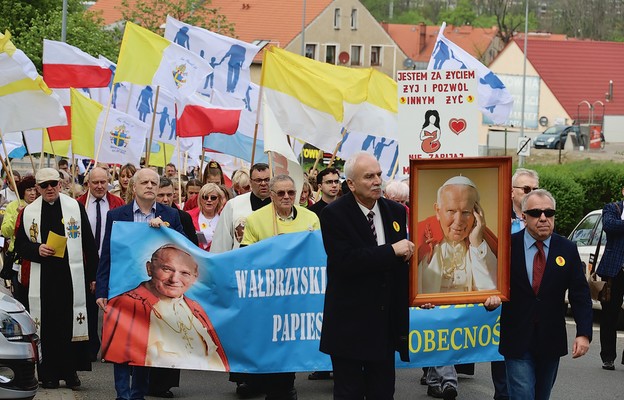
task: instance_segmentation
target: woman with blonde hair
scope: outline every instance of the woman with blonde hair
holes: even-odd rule
[[[111,193],[120,197],[128,203],[134,198],[132,194],[128,199],[128,190],[132,176],[136,173],[137,169],[135,165],[128,163],[121,167],[119,174],[118,182],[115,186],[111,191]]]
[[[206,183],[200,190],[198,197],[198,206],[188,211],[193,221],[194,226],[198,236],[199,247],[209,252],[212,241],[213,235],[219,219],[219,214],[225,205],[226,201],[226,195],[218,185],[213,183]]]

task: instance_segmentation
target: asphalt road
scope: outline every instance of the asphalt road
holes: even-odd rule
[[[569,355],[561,359],[558,377],[551,398],[555,400],[594,399],[621,399],[624,386],[624,365],[620,364],[621,359],[617,360],[615,371],[606,371],[601,369],[598,325],[594,323],[594,340],[587,355],[578,359],[573,359]],[[228,375],[224,373],[197,371],[181,371],[181,387],[172,389],[176,398],[189,400],[212,399],[237,400],[234,390],[235,385],[228,381]],[[58,400],[62,399],[109,400],[115,398],[112,364],[94,363],[92,372],[83,372],[79,374],[82,381],[82,387],[72,393],[69,389],[50,390],[41,390],[35,399]],[[458,400],[480,400],[491,399],[493,395],[489,363],[483,363],[476,366],[475,376],[460,376]],[[426,395],[426,387],[419,384],[421,369],[397,371],[395,400],[407,400],[432,399]],[[299,399],[303,400],[332,399],[332,381],[309,381],[306,373],[298,373],[296,383]],[[624,350],[624,332],[619,331],[618,336],[618,351]],[[573,341],[574,323],[569,321],[568,329],[569,343]]]

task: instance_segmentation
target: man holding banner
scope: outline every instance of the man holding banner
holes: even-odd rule
[[[294,180],[289,175],[277,175],[271,179],[269,186],[270,190],[271,204],[264,207],[252,213],[247,220],[241,246],[247,246],[268,238],[282,234],[289,233],[318,230],[320,226],[318,217],[312,212],[302,207],[296,205],[297,193]],[[285,373],[263,374],[254,374],[253,378],[249,377],[249,381],[256,383],[264,387],[266,394],[266,400],[297,400],[297,392],[294,386],[295,375],[294,371]]]
[[[346,181],[351,191],[325,207],[321,216],[323,240],[327,256],[327,282],[320,350],[331,356],[334,374],[334,399],[388,399],[393,397],[395,386],[395,351],[399,352],[402,360],[408,361],[409,302],[408,293],[408,261],[414,253],[414,244],[407,240],[405,207],[395,202],[382,198],[381,181],[382,170],[377,160],[369,153],[359,152],[345,163]]]

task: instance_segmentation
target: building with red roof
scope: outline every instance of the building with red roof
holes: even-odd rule
[[[525,120],[525,135],[534,137],[549,126],[560,124],[566,125],[578,123],[584,126],[603,124],[603,131],[607,142],[624,142],[624,58],[624,43],[616,42],[603,42],[562,38],[561,35],[529,34],[527,48]],[[505,82],[515,99],[514,120],[520,120],[520,112],[524,58],[524,35],[518,35],[500,53],[489,67]],[[516,124],[512,129],[518,132],[520,124]],[[489,127],[484,126],[482,132],[484,136]]]

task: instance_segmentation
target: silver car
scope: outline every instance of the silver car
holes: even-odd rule
[[[33,399],[37,391],[38,383],[35,373],[36,366],[39,358],[40,350],[39,338],[36,334],[36,325],[22,304],[12,298],[6,289],[0,283],[0,399]]]

